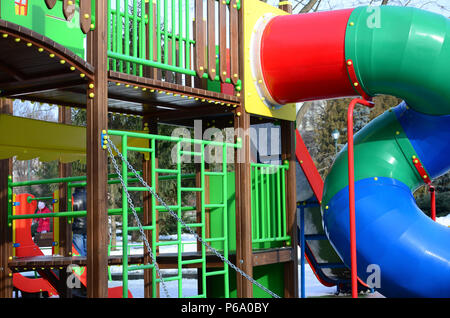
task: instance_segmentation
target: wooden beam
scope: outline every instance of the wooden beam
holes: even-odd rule
[[[108,129],[108,119],[107,61],[107,19],[106,15],[107,9],[107,0],[97,0],[95,4],[96,20],[96,27],[94,31],[88,33],[87,40],[87,60],[95,69],[94,78],[87,89],[87,280],[88,298],[106,298],[108,294],[108,255],[107,251],[108,237],[107,192],[107,152],[102,149],[102,131]]]
[[[291,238],[290,244],[293,248],[293,260],[285,264],[285,290],[284,297],[298,298],[298,262],[297,249],[298,243],[297,222],[296,189],[296,169],[295,146],[295,122],[289,121],[281,121],[282,158],[282,162],[289,162],[289,168],[286,174],[285,186],[286,192],[286,219],[287,233]]]
[[[8,263],[12,258],[13,253],[12,248],[12,227],[9,226],[8,215],[9,196],[8,195],[8,180],[9,176],[12,176],[12,158],[8,159],[0,160],[0,237],[0,298],[11,298],[13,289],[12,278],[12,273],[8,267]],[[12,100],[0,99],[0,113],[12,114]]]
[[[0,70],[11,75],[14,79],[18,81],[22,81],[25,80],[26,76],[21,72],[17,70],[12,67],[7,63],[6,63],[2,60],[0,60]]]

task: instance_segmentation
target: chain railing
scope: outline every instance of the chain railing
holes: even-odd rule
[[[122,161],[122,173],[128,173],[128,169],[138,178],[141,185],[152,194],[152,199],[158,201],[175,220],[186,230],[196,238],[196,240],[202,244],[202,258],[205,259],[205,250],[207,249],[220,259],[225,264],[224,271],[218,271],[218,273],[227,275],[227,265],[249,281],[263,290],[274,298],[279,298],[279,296],[269,290],[228,260],[227,228],[223,230],[225,242],[223,254],[209,244],[208,240],[205,236],[204,225],[204,214],[206,205],[204,199],[204,191],[202,191],[202,220],[201,224],[187,224],[180,216],[180,212],[176,213],[156,192],[154,187],[149,185],[137,172],[132,165],[128,162],[126,154],[127,153],[126,142],[127,132],[109,131],[108,134],[118,134],[123,137],[122,144],[122,152],[117,149],[111,139],[107,138],[107,148],[117,174],[121,172],[114,158],[114,152],[118,155]],[[222,163],[224,168],[223,172],[224,186],[226,190],[226,162],[227,146],[236,147],[240,145],[223,143],[211,141],[193,140],[189,139],[145,134],[141,134],[143,138],[152,139],[151,145],[149,151],[154,154],[155,139],[160,139],[173,141],[177,142],[177,166],[182,163],[179,161],[181,152],[180,147],[181,142],[189,142],[200,143],[201,147],[201,152],[192,152],[188,151],[184,152],[203,157],[204,145],[207,144],[223,147],[223,154],[224,160]],[[140,222],[137,222],[139,229],[148,251],[152,254],[152,250],[145,235],[144,228]],[[153,254],[152,259],[152,264],[145,264],[135,268],[151,268],[155,267],[156,261]],[[129,196],[126,182],[122,182],[127,203],[124,204],[129,204]],[[204,260],[202,270],[206,279],[206,274],[211,277],[211,272],[206,273],[206,263]],[[158,281],[155,277],[152,281],[153,285],[157,281],[162,282],[160,271],[156,269],[160,278]],[[205,279],[203,279],[203,293],[202,297],[206,297],[206,290]],[[201,236],[192,227],[202,227]],[[126,275],[127,262],[124,258],[124,275]],[[202,164],[201,172],[203,180],[205,174],[204,167]],[[225,200],[222,205],[225,210],[227,205]],[[192,191],[196,191],[199,188],[188,188]],[[125,279],[123,289],[127,290]],[[229,283],[226,278],[225,285],[227,287]],[[222,198],[227,198],[226,192]],[[179,256],[179,263],[183,262]],[[132,133],[135,138],[137,133]],[[133,211],[134,205],[130,205]],[[228,217],[224,212],[224,218]],[[126,236],[125,230],[123,230],[124,236]],[[227,291],[225,297],[229,297]],[[123,245],[126,247],[126,240]],[[190,265],[193,262],[187,261]],[[181,205],[177,205],[179,210]],[[122,210],[127,210],[124,206]],[[157,288],[153,288],[154,293]],[[178,248],[179,253],[182,249]],[[180,198],[178,191],[178,200]],[[124,298],[126,296],[124,291]]]

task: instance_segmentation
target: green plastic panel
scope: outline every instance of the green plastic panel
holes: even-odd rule
[[[362,130],[354,136],[355,181],[367,178],[383,177],[394,178],[406,184],[413,190],[423,183],[412,162],[412,155],[415,155],[414,149],[404,132],[393,111],[387,111],[372,121]],[[329,200],[339,191],[348,185],[348,152],[346,146],[338,155],[334,163],[333,168],[327,177],[324,188],[324,193],[322,203],[322,207],[326,206]]]
[[[386,94],[395,96],[404,99],[410,107],[417,111],[432,115],[442,115],[450,113],[450,82],[447,77],[450,72],[450,38],[450,20],[444,16],[410,7],[380,6],[382,7],[357,7],[350,16],[347,28],[345,48],[346,58],[353,60],[358,79],[362,87],[369,95]]]
[[[28,0],[28,6],[26,12],[22,10],[20,15],[16,8],[15,1],[0,1],[0,19],[8,21],[23,26],[47,37],[67,48],[82,58],[85,57],[85,36],[80,29],[79,20],[79,12],[75,11],[74,15],[71,21],[66,21],[62,12],[62,1],[58,1],[53,9],[49,10],[46,5],[44,0]]]
[[[276,263],[278,264],[273,264],[261,266],[257,266],[253,268],[253,278],[259,283],[278,295],[283,297],[284,291],[284,263]],[[223,293],[224,286],[223,285],[223,278],[213,276],[207,278],[208,298],[224,298]],[[230,271],[230,278],[229,285],[231,298],[237,298],[236,275],[236,271]],[[253,287],[253,298],[271,298],[271,296],[255,285]]]

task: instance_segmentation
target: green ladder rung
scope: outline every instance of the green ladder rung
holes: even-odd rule
[[[202,154],[201,152],[187,151],[180,151],[180,154],[184,154],[197,156],[201,156]]]
[[[178,241],[160,241],[155,243],[156,246],[165,246],[176,245],[180,244],[180,241],[176,240]]]
[[[188,187],[183,187],[179,190],[187,192],[194,191],[200,192],[204,190],[202,188]]]
[[[191,260],[185,260],[183,261],[182,259],[181,263],[182,265],[186,265],[200,263],[202,263],[206,260],[202,259],[193,259]]]
[[[220,241],[224,241],[227,239],[224,237],[220,237],[218,238],[207,238],[206,237],[205,242],[215,242]]]
[[[168,212],[167,208],[166,208],[163,206],[159,205],[155,207],[156,209],[156,210],[160,211],[164,211]],[[167,206],[172,210],[176,210],[180,207],[177,205],[173,205],[171,206]]]
[[[187,223],[186,225],[189,227],[202,227],[205,225],[202,223]]]
[[[204,294],[198,294],[200,295],[196,295],[185,297],[186,298],[206,298],[206,295]]]
[[[146,192],[150,190],[146,187],[132,187],[134,186],[130,187],[131,186],[127,187],[128,191],[135,191]],[[150,188],[153,190],[155,190],[152,187]]]
[[[224,174],[224,172],[209,171],[205,171],[204,173],[205,175],[216,176],[223,176]]]
[[[221,208],[225,207],[225,204],[221,203],[223,204],[204,204],[204,207],[207,208]]]
[[[130,151],[145,152],[149,152],[149,153],[153,152],[153,149],[151,148],[135,147],[128,147],[129,152]]]
[[[140,270],[147,269],[152,269],[156,266],[153,264],[148,264],[144,265],[138,265],[130,266],[128,267],[128,271]]]
[[[155,172],[161,173],[178,174],[180,173],[180,171],[176,169],[169,169],[161,168],[157,168],[156,167]]]
[[[170,206],[168,207],[172,210],[175,210],[182,209],[180,210],[184,212],[187,211],[195,211],[197,210],[195,206],[182,206],[181,208],[177,205],[178,206]],[[156,209],[161,212],[168,212],[168,208],[167,210],[164,206],[159,205],[161,206],[156,206]]]
[[[209,277],[210,276],[219,275],[223,275],[227,273],[227,271],[225,270],[219,270],[221,271],[216,271],[206,272],[205,276]]]
[[[155,230],[155,226],[142,226],[142,229],[145,230]],[[136,226],[137,227],[128,227],[128,231],[136,231],[140,230],[140,228]]]
[[[182,279],[182,277],[178,276],[174,276],[172,277],[167,277],[163,278],[163,281],[166,282],[178,280]],[[160,277],[159,279],[158,277],[155,281],[156,283],[160,283],[161,281]]]

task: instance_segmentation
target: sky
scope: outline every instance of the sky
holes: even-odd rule
[[[390,0],[389,5],[406,5],[424,9],[427,10],[445,15],[445,16],[450,17],[450,0]],[[382,0],[322,0],[318,11],[323,11],[335,9],[351,8],[356,6],[367,5],[372,2],[372,5],[376,6],[381,4]],[[268,0],[268,3],[272,5],[277,5],[279,0]],[[300,1],[295,0],[291,0],[293,6]],[[307,3],[309,0],[302,0],[302,3]],[[302,7],[300,5],[298,8]]]

